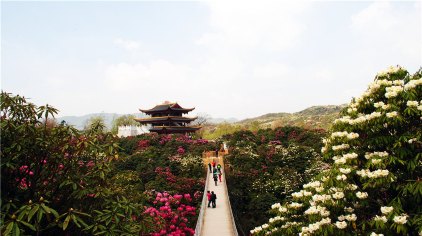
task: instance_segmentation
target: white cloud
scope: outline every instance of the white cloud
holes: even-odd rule
[[[392,3],[383,1],[381,2],[375,2],[371,4],[366,8],[351,17],[352,23],[352,27],[358,30],[365,31],[371,30],[382,31],[390,30],[390,29],[398,24],[398,20],[393,14],[393,10]]]
[[[351,17],[351,28],[358,37],[358,42],[362,44],[362,49],[367,50],[366,54],[372,54],[377,55],[378,60],[385,58],[391,58],[394,54],[395,63],[408,63],[408,61],[421,62],[421,56],[422,34],[421,7],[420,3],[403,2],[375,2]]]
[[[262,79],[271,79],[288,80],[291,72],[290,68],[286,65],[281,63],[268,63],[270,64],[256,66],[253,70],[253,75],[255,78]]]
[[[114,43],[119,46],[129,51],[131,51],[136,50],[140,48],[140,43],[136,41],[123,39],[122,38],[118,38],[114,40]]]
[[[296,2],[274,1],[265,1],[261,2],[255,1],[207,1],[211,13],[210,20],[210,24],[216,32],[206,32],[197,42],[211,46],[218,47],[233,47],[242,49],[257,48],[262,48],[268,50],[282,50],[293,47],[296,44],[306,27],[301,21],[300,16],[307,8],[309,3],[301,1]]]
[[[146,64],[140,63],[136,63],[132,64],[128,63],[122,63],[109,65],[105,70],[106,83],[110,89],[120,91],[135,91],[138,89],[158,89],[162,91],[173,88],[178,87],[186,82],[189,77],[190,79],[191,69],[187,66],[174,64],[165,60],[155,60]]]

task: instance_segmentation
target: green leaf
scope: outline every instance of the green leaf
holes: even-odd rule
[[[5,232],[4,230],[4,235],[6,236],[10,234],[12,231],[14,227],[15,222],[14,224],[14,222],[10,222],[7,226]]]
[[[37,214],[37,222],[41,222],[43,215],[44,212],[41,210],[39,210]]]
[[[44,202],[43,204],[42,202],[41,206],[44,210],[46,213],[50,214],[51,212],[49,207],[45,206]]]
[[[37,206],[34,206],[34,208],[32,208],[28,215],[28,222],[31,221],[31,220],[34,215],[38,210],[39,209],[39,205],[35,205]]]
[[[71,218],[71,215],[68,215],[65,219],[63,223],[63,230],[67,230],[66,229],[68,226],[69,222]]]
[[[26,226],[31,229],[31,230],[36,231],[36,228],[32,225],[26,222],[18,220],[18,222]]]
[[[19,224],[14,224],[14,229],[13,236],[20,236],[20,229],[18,225]]]

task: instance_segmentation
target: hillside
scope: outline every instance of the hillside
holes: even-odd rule
[[[301,111],[293,113],[271,113],[263,115],[258,117],[246,119],[241,121],[237,122],[237,124],[244,125],[248,125],[254,123],[259,123],[261,128],[271,128],[290,125],[294,126],[307,127],[328,129],[333,120],[337,117],[339,113],[346,105],[327,105],[325,106],[313,106]]]
[[[68,124],[71,125],[80,130],[82,130],[87,122],[89,120],[94,117],[95,117],[99,116],[103,118],[108,129],[109,128],[110,129],[112,125],[113,120],[121,116],[125,115],[126,114],[108,113],[91,113],[93,114],[89,114],[81,116],[69,116],[57,117],[56,120],[58,122],[64,121]],[[129,114],[139,118],[143,116],[139,113],[135,113],[137,114]]]

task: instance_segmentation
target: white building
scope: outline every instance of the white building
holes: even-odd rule
[[[119,126],[118,128],[118,132],[117,136],[120,137],[124,137],[135,136],[146,133],[149,133],[149,127],[147,126]]]

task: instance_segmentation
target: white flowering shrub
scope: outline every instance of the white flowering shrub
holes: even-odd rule
[[[250,232],[254,235],[417,235],[422,235],[422,116],[422,69],[412,76],[402,67],[391,67],[387,71],[379,73],[362,96],[352,100],[342,117],[334,122],[331,133],[324,141],[322,152],[325,158],[331,160],[332,165],[329,171],[324,172],[311,182],[304,185],[302,190],[291,194],[293,200],[283,204],[277,203],[273,205],[271,210],[276,216],[263,225],[257,227]]]

